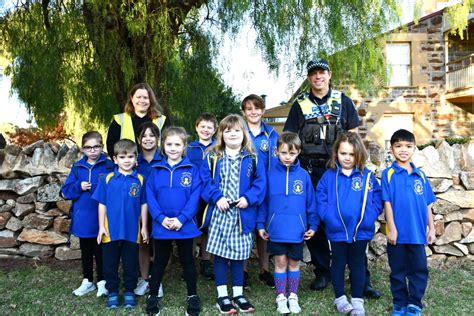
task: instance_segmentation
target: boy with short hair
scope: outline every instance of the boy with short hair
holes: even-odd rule
[[[202,162],[205,157],[207,149],[215,144],[215,140],[213,137],[217,129],[217,120],[214,114],[205,112],[200,114],[195,123],[195,129],[198,136],[198,139],[188,144],[187,151],[187,156],[191,162],[191,163],[200,168]],[[202,234],[199,238],[201,243],[200,248],[201,257],[200,268],[200,272],[207,280],[214,280],[214,269],[211,260],[211,254],[206,251],[208,236],[207,228],[201,228]],[[196,215],[198,223],[202,223],[202,218],[206,204],[201,200],[199,209]]]
[[[426,289],[428,280],[428,270],[425,249],[426,243],[432,244],[436,239],[432,211],[432,206],[436,199],[426,176],[410,161],[415,151],[415,138],[412,133],[401,128],[393,134],[390,141],[392,153],[395,159],[390,168],[385,169],[382,175],[382,198],[384,202],[385,215],[387,223],[387,237],[388,241],[387,248],[388,258],[391,271],[390,276],[393,305],[392,315],[421,315],[422,305],[422,298]]]
[[[108,293],[107,308],[113,309],[119,307],[119,299],[118,295],[120,280],[118,274],[119,263],[122,259],[123,276],[125,289],[124,296],[124,308],[132,308],[136,307],[136,300],[133,292],[137,284],[138,258],[138,246],[140,234],[144,242],[148,242],[147,219],[147,207],[143,178],[135,169],[137,158],[137,146],[132,140],[123,139],[114,144],[114,154],[113,159],[118,168],[101,179],[97,188],[92,197],[99,202],[99,231],[96,242],[103,244],[103,267]]]
[[[301,141],[296,133],[288,132],[283,132],[278,139],[277,146],[279,162],[270,168],[267,174],[267,193],[265,202],[258,212],[257,227],[261,239],[268,240],[267,252],[274,255],[275,265],[274,279],[277,296],[276,300],[277,312],[281,314],[300,313],[301,309],[298,303],[298,288],[300,277],[299,264],[303,257],[303,241],[311,238],[317,229],[318,223],[315,194],[311,179],[306,170],[301,167],[297,158],[301,150]]]

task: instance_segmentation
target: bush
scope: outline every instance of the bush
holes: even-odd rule
[[[445,141],[451,146],[455,144],[464,144],[470,141],[471,139],[470,135],[465,137],[457,137],[445,138],[444,141]],[[443,140],[443,139],[439,140],[433,140],[429,142],[424,144],[418,145],[417,146],[418,149],[421,150],[429,146],[433,146],[436,147],[436,146],[439,142]]]

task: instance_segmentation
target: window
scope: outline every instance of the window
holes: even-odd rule
[[[414,118],[412,113],[384,113],[382,121],[382,125],[384,130],[384,142],[386,150],[390,147],[390,139],[394,132],[400,129],[405,129],[413,133],[413,126]]]
[[[389,86],[411,86],[411,51],[409,43],[390,43],[386,45],[387,67],[388,65],[387,73],[387,77],[389,80]]]

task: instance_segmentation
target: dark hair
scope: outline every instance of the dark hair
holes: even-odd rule
[[[164,144],[166,140],[167,137],[172,136],[176,136],[180,137],[183,142],[184,146],[184,149],[183,156],[185,156],[187,151],[187,141],[188,135],[186,131],[183,127],[171,126],[166,128],[165,128],[162,134],[162,144],[161,149],[162,153],[164,156],[166,155],[164,151]]]
[[[116,156],[120,154],[134,153],[135,156],[137,156],[137,145],[132,140],[126,139],[122,139],[115,143],[114,148],[114,156]]]
[[[336,165],[338,150],[342,142],[347,142],[353,146],[354,150],[354,157],[355,167],[361,171],[363,171],[365,167],[366,162],[368,158],[368,154],[366,149],[360,137],[357,133],[349,132],[345,132],[340,134],[336,140],[332,148],[332,154],[330,159],[327,165],[329,168],[336,169]]]
[[[152,89],[148,84],[144,83],[138,83],[132,87],[128,94],[128,99],[123,110],[131,116],[135,116],[135,112],[133,104],[131,100],[137,90],[142,89],[147,91],[148,93],[150,105],[147,112],[147,116],[153,119],[162,115],[162,111],[161,107],[158,102]]]
[[[216,117],[214,114],[206,112],[202,113],[201,113],[196,120],[195,127],[197,127],[201,121],[205,121],[212,122],[214,126],[214,129],[217,130],[218,124]]]
[[[416,143],[414,134],[407,130],[403,129],[399,129],[393,134],[390,140],[390,144],[392,145],[397,142],[404,141],[410,142],[415,144]]]
[[[244,98],[241,104],[241,110],[244,111],[246,103],[252,103],[256,108],[264,110],[265,108],[265,102],[263,98],[259,96],[254,94],[250,94]]]
[[[139,130],[140,130],[138,140],[138,142],[140,145],[141,146],[142,139],[147,129],[150,129],[152,133],[156,138],[157,142],[157,146],[159,146],[159,142],[160,140],[161,134],[160,130],[157,125],[152,122],[146,122],[142,124],[141,123]]]
[[[103,140],[101,135],[99,132],[95,131],[87,131],[82,137],[82,146],[84,146],[84,145],[88,140],[92,139],[96,139],[101,145],[103,144]]]
[[[297,133],[291,132],[284,132],[282,133],[281,133],[277,141],[277,148],[280,149],[280,145],[281,146],[285,144],[287,145],[289,150],[293,149],[297,150],[301,150],[301,141]]]

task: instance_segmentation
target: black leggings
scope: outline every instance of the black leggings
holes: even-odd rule
[[[155,255],[154,260],[154,264],[152,268],[150,286],[150,295],[157,295],[159,287],[162,281],[165,269],[168,263],[172,249],[172,244],[173,240],[161,239],[154,239],[154,251]],[[189,296],[197,294],[196,285],[196,275],[195,264],[193,254],[193,238],[187,239],[178,239],[174,240],[177,244],[179,259],[183,269],[184,278],[186,282],[188,295]]]
[[[97,282],[104,280],[103,272],[102,251],[102,246],[97,244],[97,238],[79,238],[80,241],[81,257],[83,273],[83,277],[87,279],[91,282],[93,282],[93,258],[95,255],[97,279]]]

